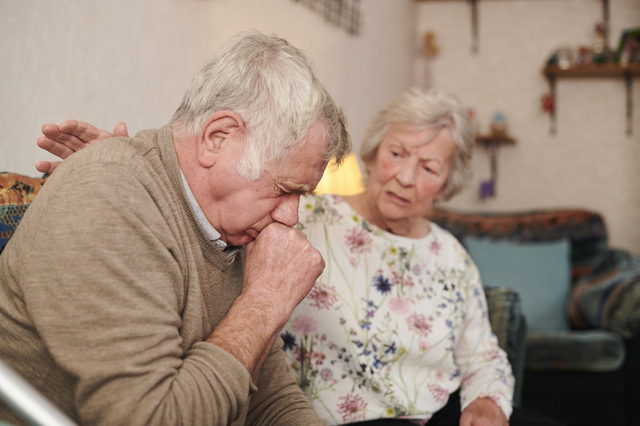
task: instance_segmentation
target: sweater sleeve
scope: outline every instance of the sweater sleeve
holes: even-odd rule
[[[185,245],[171,221],[173,205],[160,199],[167,188],[149,186],[158,185],[151,172],[145,177],[129,165],[102,163],[77,168],[71,173],[60,172],[48,181],[49,192],[33,205],[33,226],[26,226],[29,262],[21,281],[27,308],[38,332],[55,362],[71,377],[75,384],[75,403],[81,423],[101,425],[136,424],[230,424],[248,408],[251,385],[250,375],[235,358],[216,346],[202,341],[184,349],[180,332],[187,280]]]
[[[486,299],[477,269],[468,255],[464,253],[464,257],[467,273],[466,316],[460,338],[455,350],[456,361],[460,369],[462,379],[461,394],[461,406],[463,410],[475,399],[484,397],[492,399],[501,409],[507,418],[511,416],[514,381],[511,368],[505,352],[498,345],[497,338],[492,332],[488,316]]]
[[[257,384],[258,392],[252,395],[247,421],[247,425],[288,425],[293,426],[302,425],[319,426],[325,424],[316,413],[311,403],[296,383],[291,368],[287,365],[284,352],[282,339],[278,337],[272,347],[269,355],[261,369]]]

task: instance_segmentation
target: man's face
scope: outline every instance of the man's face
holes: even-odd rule
[[[323,125],[316,123],[310,130],[304,145],[297,144],[290,148],[290,153],[283,165],[267,164],[263,176],[258,180],[250,181],[241,176],[236,169],[244,145],[238,142],[235,149],[229,152],[224,160],[225,171],[221,181],[216,182],[216,186],[224,188],[217,197],[217,201],[211,205],[211,213],[204,211],[213,227],[221,233],[222,240],[233,246],[244,245],[254,240],[261,231],[272,222],[278,222],[291,227],[297,223],[300,196],[307,194],[314,190],[322,176],[327,163],[324,159],[328,146],[323,135]]]

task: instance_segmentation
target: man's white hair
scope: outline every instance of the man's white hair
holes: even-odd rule
[[[239,33],[224,43],[220,50],[193,79],[171,121],[173,132],[194,136],[198,134],[207,118],[216,111],[229,110],[238,113],[245,122],[247,133],[244,150],[237,169],[243,177],[252,180],[261,178],[266,163],[285,161],[287,149],[298,142],[303,143],[310,127],[317,123],[322,123],[325,138],[329,143],[326,160],[334,158],[339,164],[350,150],[351,144],[349,135],[346,130],[346,118],[341,109],[337,107],[322,83],[315,66],[306,53],[296,48],[280,37],[252,30]]]

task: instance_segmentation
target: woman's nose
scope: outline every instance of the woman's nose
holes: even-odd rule
[[[402,163],[399,167],[398,174],[397,172],[396,177],[400,184],[404,186],[412,186],[415,182],[415,169],[416,169],[415,165],[409,163],[412,163],[408,161]]]

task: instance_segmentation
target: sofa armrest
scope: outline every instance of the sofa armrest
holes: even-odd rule
[[[522,312],[521,300],[518,293],[510,288],[502,287],[484,287],[487,300],[489,318],[493,332],[498,339],[498,344],[506,353],[515,378],[514,405],[519,406],[521,399],[524,370],[526,345],[525,340],[527,330],[525,317]]]
[[[625,359],[625,347],[623,339],[617,334],[606,330],[598,330],[568,331],[533,331],[528,333],[526,337],[526,370],[533,370],[611,372],[616,371],[622,366]]]

